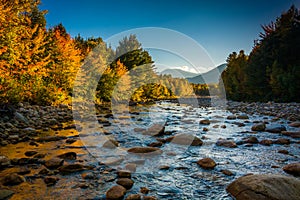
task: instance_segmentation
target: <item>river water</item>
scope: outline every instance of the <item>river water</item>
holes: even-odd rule
[[[151,192],[147,195],[155,196],[159,199],[232,199],[226,191],[226,186],[238,177],[251,173],[256,174],[285,174],[281,167],[287,164],[299,161],[300,153],[299,138],[291,138],[283,135],[265,132],[252,132],[251,128],[255,122],[266,122],[267,126],[276,125],[284,125],[288,131],[299,131],[299,128],[288,127],[288,121],[281,119],[277,120],[270,116],[248,115],[249,119],[226,119],[233,114],[223,108],[194,106],[163,101],[153,105],[143,106],[134,106],[127,109],[115,109],[112,115],[105,112],[96,114],[97,123],[94,127],[85,122],[76,121],[80,130],[73,129],[43,132],[44,135],[64,136],[75,139],[74,143],[68,144],[63,140],[40,143],[38,146],[33,146],[26,142],[0,147],[1,153],[10,159],[23,158],[26,151],[33,150],[45,155],[44,160],[63,153],[71,151],[77,153],[77,159],[73,161],[65,161],[71,163],[79,163],[95,167],[92,169],[67,175],[53,174],[60,179],[54,186],[47,187],[37,174],[44,166],[37,163],[25,164],[31,170],[29,174],[24,175],[26,182],[17,186],[3,187],[14,191],[15,193],[12,199],[104,199],[106,191],[115,184],[116,177],[115,170],[124,168],[129,163],[137,163],[136,172],[132,174],[132,180],[136,183],[126,194],[134,194],[139,193],[141,187],[147,187]],[[170,142],[164,143],[160,148],[163,154],[151,156],[140,156],[128,154],[126,149],[137,146],[147,146],[152,143],[180,133],[191,134],[203,140],[203,146],[180,145]],[[260,141],[265,139],[274,140],[281,138],[286,138],[290,140],[290,144],[284,145],[274,144],[267,146],[240,142],[253,135]],[[166,133],[160,136],[153,136],[145,134],[141,134],[142,130],[146,130],[155,124],[163,125]],[[205,157],[211,157],[218,165],[212,170],[202,169],[196,162]],[[239,144],[237,148],[229,148],[215,145],[219,138],[231,140]],[[109,137],[119,142],[119,147],[114,149],[105,149],[102,145]],[[19,171],[22,166],[14,166],[0,171],[0,176],[10,173]],[[207,118],[212,123],[203,126],[199,121]],[[90,173],[94,176],[90,179],[84,179],[81,174]],[[229,170],[234,174],[229,176],[222,173],[223,170]],[[288,154],[278,153],[278,150],[288,150]]]

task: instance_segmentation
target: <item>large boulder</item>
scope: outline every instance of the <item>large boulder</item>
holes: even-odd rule
[[[236,200],[267,200],[271,199],[278,200],[299,199],[300,193],[300,180],[292,177],[288,177],[280,175],[275,175],[269,174],[271,175],[249,175],[241,177],[231,183],[226,189]]]

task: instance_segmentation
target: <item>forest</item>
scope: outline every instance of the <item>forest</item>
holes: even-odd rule
[[[254,47],[248,56],[242,49],[239,53],[234,52],[229,55],[227,61],[227,69],[222,73],[222,78],[226,91],[227,98],[238,101],[266,101],[289,102],[300,102],[300,97],[299,93],[300,87],[300,59],[299,55],[300,49],[300,19],[299,10],[293,5],[289,10],[285,12],[273,22],[267,25],[262,26],[263,32],[260,33],[259,38],[254,43]]]
[[[40,0],[2,0],[0,6],[0,101],[6,103],[28,102],[33,104],[46,105],[54,105],[64,103],[70,103],[72,96],[72,91],[75,78],[78,71],[86,58],[96,47],[102,49],[97,58],[103,60],[101,68],[105,69],[96,87],[95,96],[98,103],[111,101],[113,92],[118,82],[118,88],[121,93],[116,98],[122,99],[127,98],[137,102],[182,96],[187,96],[193,94],[193,87],[184,79],[175,79],[166,75],[158,75],[155,71],[154,61],[147,51],[143,50],[142,45],[137,39],[136,35],[130,35],[119,42],[119,46],[114,50],[99,37],[96,38],[92,37],[85,39],[79,35],[74,38],[72,38],[63,25],[59,24],[53,27],[47,29],[45,16],[47,11],[39,9]],[[132,90],[131,85],[138,86],[132,94],[128,97],[128,92]],[[121,76],[123,82],[119,82]],[[138,66],[145,66],[139,69]]]

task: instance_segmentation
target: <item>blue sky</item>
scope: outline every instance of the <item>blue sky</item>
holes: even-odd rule
[[[76,36],[79,32],[82,37],[101,36],[104,40],[123,31],[136,28],[147,27],[160,27],[174,30],[184,34],[190,37],[200,44],[207,52],[215,65],[217,65],[225,62],[227,57],[231,52],[243,49],[248,53],[252,50],[253,41],[258,38],[259,33],[263,24],[267,24],[289,8],[293,4],[300,8],[300,0],[254,0],[250,1],[234,0],[211,0],[209,1],[195,0],[107,0],[42,0],[41,9],[49,11],[46,16],[48,28],[61,22],[65,26],[67,30],[72,36]],[[179,66],[185,63],[169,57],[170,65]],[[158,53],[153,52],[153,56],[154,60],[168,60],[166,54],[165,59],[159,58]]]

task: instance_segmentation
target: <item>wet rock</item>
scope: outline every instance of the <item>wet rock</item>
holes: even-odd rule
[[[20,167],[19,171],[17,172],[19,175],[23,175],[28,174],[32,171],[27,167],[26,166],[24,167]]]
[[[201,146],[203,143],[203,141],[197,137],[192,135],[193,134],[182,133],[180,134],[178,134],[172,137],[167,138],[167,141],[177,144],[182,145],[199,146]]]
[[[154,147],[134,147],[127,150],[130,153],[134,153],[138,155],[155,155],[162,154],[162,150],[158,149],[160,148]]]
[[[109,200],[119,200],[123,199],[126,193],[126,189],[122,186],[118,185],[116,185],[112,187],[106,192],[106,199]]]
[[[201,119],[199,123],[203,125],[209,125],[210,124],[210,120],[206,119],[202,120]]]
[[[214,169],[216,165],[215,161],[213,159],[209,158],[202,158],[204,159],[200,159],[198,162],[197,160],[197,164],[201,167],[205,169]]]
[[[272,125],[270,126],[266,126],[268,127],[264,130],[271,133],[281,133],[282,131],[286,131],[286,127],[282,125]]]
[[[25,181],[24,177],[21,176],[15,173],[11,174],[10,174],[3,177],[1,181],[2,184],[7,186],[14,185],[18,185],[24,182],[25,182]]]
[[[81,164],[76,163],[74,164],[70,164],[64,165],[58,168],[59,172],[63,174],[74,173],[74,172],[78,172],[82,171],[86,169],[86,167]]]
[[[22,122],[26,124],[30,124],[29,123],[28,119],[21,114],[22,113],[16,112],[13,114],[15,115],[15,119],[19,121],[20,122]]]
[[[285,145],[290,144],[290,140],[285,138],[280,138],[274,141],[275,144]]]
[[[237,125],[239,127],[244,127],[246,125],[244,123],[240,122],[234,122],[231,124]]]
[[[225,139],[220,138],[216,143],[217,146],[221,146],[231,148],[236,148],[237,146],[237,144],[233,141]]]
[[[225,170],[227,169],[220,171],[225,175],[230,176],[235,175],[229,170]]]
[[[254,124],[251,129],[253,131],[263,131],[267,128],[266,127],[265,123],[256,123],[258,124]]]
[[[136,170],[137,164],[133,163],[130,163],[125,165],[125,170],[127,170],[131,172],[135,172]]]
[[[66,141],[67,144],[71,144],[77,141],[76,139],[72,138],[68,138]]]
[[[58,141],[66,139],[66,137],[64,136],[47,136],[45,137],[41,137],[36,139],[37,142],[47,142]]]
[[[285,165],[283,168],[283,169],[286,173],[291,174],[296,176],[300,176],[300,163],[290,163],[292,164]],[[299,190],[300,192],[300,189]]]
[[[117,176],[120,178],[131,178],[131,172],[127,170],[120,170],[118,171],[117,172]]]
[[[158,142],[153,142],[148,145],[150,147],[160,147],[164,144],[162,142],[156,141]]]
[[[221,128],[226,129],[227,128],[226,125],[221,125]]]
[[[209,131],[209,129],[205,127],[201,130],[203,130],[205,132]]]
[[[248,138],[244,141],[247,143],[253,144],[257,144],[259,142],[257,138],[254,136],[252,136]]]
[[[248,115],[244,114],[240,114],[242,115],[238,115],[237,118],[238,119],[243,119],[244,120],[249,119]]]
[[[300,127],[300,121],[295,121],[297,122],[293,122],[289,124],[289,126],[294,127]]]
[[[50,169],[56,169],[61,166],[63,165],[64,161],[65,160],[55,157],[53,158],[52,158],[48,160],[45,162],[45,166]]]
[[[278,153],[285,154],[289,154],[289,151],[285,150],[278,150]]]
[[[25,155],[29,157],[33,156],[39,152],[36,151],[27,151],[26,150]]]
[[[146,187],[141,187],[140,190],[141,193],[143,194],[147,194],[151,191]]]
[[[231,183],[226,189],[236,200],[247,200],[278,199],[298,199],[300,195],[300,181],[295,178],[278,175],[273,175],[249,175],[241,177]]]
[[[103,146],[104,148],[113,149],[119,146],[119,142],[112,138],[109,138],[108,140],[104,142]]]
[[[300,138],[300,131],[296,132],[297,131],[292,132],[294,131],[282,131],[281,133],[284,135],[289,136],[293,138]]]
[[[226,117],[228,118],[226,119],[231,120],[235,120],[237,118],[236,115],[230,115]]]
[[[163,165],[158,168],[161,170],[166,170],[170,169],[170,166],[166,165]]]
[[[34,155],[33,159],[34,158],[40,159],[45,157],[47,155],[45,154],[39,153],[35,155]]]
[[[68,152],[64,153],[60,155],[56,156],[62,159],[71,160],[76,160],[77,156],[78,155],[74,152]]]
[[[127,196],[125,200],[141,200],[142,198],[140,194],[131,194]]]
[[[38,173],[38,174],[43,175],[48,175],[52,172],[48,169],[46,168],[41,169]]]
[[[10,190],[4,189],[0,189],[0,199],[5,200],[11,198],[14,193],[15,192]]]
[[[10,159],[9,159],[5,156],[1,156],[0,154],[0,170],[2,168],[6,168],[7,167],[11,164]]]
[[[134,183],[135,182],[128,178],[119,178],[116,182],[117,184],[122,186],[128,190],[131,189]]]
[[[89,172],[87,173],[80,174],[82,175],[80,176],[84,179],[95,179],[95,175],[93,173]]]
[[[145,131],[142,132],[143,134],[148,135],[155,136],[159,136],[164,135],[165,129],[165,125],[159,124],[153,124],[152,126]]]
[[[44,182],[45,182],[47,186],[52,186],[56,184],[59,179],[58,177],[52,176],[48,176],[44,178]]]
[[[272,140],[264,139],[265,140],[261,140],[259,143],[262,145],[269,146],[273,144],[273,141]]]

